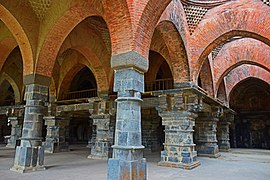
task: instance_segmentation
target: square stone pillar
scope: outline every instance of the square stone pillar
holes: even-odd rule
[[[42,134],[43,118],[45,110],[44,104],[48,99],[48,86],[36,84],[32,83],[26,85],[25,92],[25,98],[26,102],[22,135],[20,146],[16,146],[16,152],[13,166],[11,170],[23,173],[24,172],[41,170],[45,170],[44,163],[44,148],[42,145]],[[31,76],[31,78],[38,78],[35,76]]]
[[[197,153],[195,149],[195,145],[193,142],[193,128],[195,124],[195,119],[197,116],[197,112],[200,110],[201,98],[197,95],[191,92],[184,92],[180,91],[174,94],[162,95],[159,96],[159,106],[157,107],[159,114],[162,118],[162,123],[165,127],[165,136],[164,151],[161,152],[161,160],[157,165],[170,167],[181,168],[189,170],[194,168],[200,165],[200,163],[197,159]]]
[[[91,150],[90,154],[87,158],[98,159],[103,159],[107,160],[112,154],[112,149],[111,147],[113,143],[113,132],[110,132],[115,129],[111,126],[114,126],[115,110],[111,104],[115,102],[109,101],[105,97],[97,99],[88,102],[93,103],[93,109],[90,109],[89,111],[91,115],[90,117],[92,122],[92,129],[93,131],[91,141]]]
[[[21,137],[22,131],[22,127],[23,117],[17,117],[13,116],[15,117],[8,117],[8,121],[10,122],[11,126],[11,134],[7,144],[6,147],[11,148],[15,148],[16,144],[16,143],[19,139]]]
[[[50,153],[60,152],[65,151],[69,151],[69,144],[70,143],[66,142],[66,128],[68,127],[69,123],[69,118],[63,117],[50,116],[46,116],[45,118],[44,116],[45,124],[46,126],[47,124],[47,130],[46,139],[44,143],[45,152]]]
[[[144,73],[148,68],[148,60],[135,52],[132,51],[118,55],[112,57],[112,66],[115,70],[114,81],[114,91],[118,93],[117,104],[117,108],[115,132],[115,138],[113,147],[113,157],[108,160],[108,180],[145,180],[147,176],[146,161],[143,155],[144,146],[142,146],[141,129],[141,103],[142,105],[141,93],[144,92]]]
[[[97,159],[103,159],[107,160],[109,157],[109,149],[112,143],[109,136],[110,115],[108,114],[101,114],[97,115],[91,115],[91,117],[93,120],[93,125],[97,126],[96,127],[96,137],[92,147],[91,148],[91,153],[88,157],[88,158]]]
[[[90,128],[91,126],[91,130],[92,132],[88,134],[88,143],[86,147],[91,149],[93,146],[95,142],[96,136],[96,128],[93,124],[93,118],[92,120],[90,115],[89,126]]]
[[[160,149],[159,139],[158,134],[158,129],[160,121],[160,117],[158,116],[157,111],[153,108],[149,109],[143,109],[142,112],[142,143],[145,147],[144,153],[151,153]]]
[[[0,116],[0,144],[2,144],[3,143],[4,145],[4,132],[3,134],[4,125],[8,122],[6,120],[6,116],[2,116],[4,115]]]
[[[234,117],[233,113],[225,112],[221,119],[218,123],[218,131],[217,135],[218,141],[219,151],[224,152],[228,152],[230,149],[230,139],[229,128],[232,121],[233,123]]]
[[[215,108],[210,112],[200,112],[198,118],[196,119],[195,132],[195,142],[197,146],[197,151],[199,156],[213,157],[216,158],[220,156],[220,155],[217,143],[217,123],[222,112],[222,108]]]

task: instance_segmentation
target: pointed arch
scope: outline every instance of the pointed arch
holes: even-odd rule
[[[13,35],[16,40],[17,44],[18,43],[23,59],[23,69],[24,75],[30,74],[33,72],[34,66],[34,61],[33,54],[30,42],[24,30],[20,24],[16,19],[4,6],[0,4],[0,18],[5,24]]]
[[[193,81],[197,80],[199,73],[205,59],[208,55],[216,46],[225,41],[235,36],[249,37],[257,39],[263,42],[268,45],[270,45],[270,36],[268,24],[270,24],[270,11],[269,7],[255,1],[249,0],[245,0],[245,3],[238,1],[229,2],[216,8],[214,8],[207,13],[202,21],[200,22],[191,39],[191,49],[190,53],[191,61],[191,65],[192,77]],[[249,4],[249,6],[245,6],[245,4]]]

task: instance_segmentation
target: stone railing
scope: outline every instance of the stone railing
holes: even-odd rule
[[[78,99],[85,98],[96,97],[97,95],[97,89],[89,89],[85,90],[77,91],[68,92],[66,96],[65,100]]]
[[[145,81],[145,92],[153,91],[162,90],[172,89],[174,88],[173,83],[173,79],[171,78],[167,78],[169,79],[161,79],[153,81]]]

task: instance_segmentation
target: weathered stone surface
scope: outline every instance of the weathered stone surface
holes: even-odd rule
[[[131,68],[129,69],[125,69],[115,70],[114,90],[118,92],[117,105],[117,110],[115,130],[115,138],[113,147],[113,156],[108,162],[108,180],[123,179],[142,179],[140,180],[146,179],[147,175],[146,168],[146,161],[143,157],[143,152],[144,146],[142,146],[141,133],[141,94],[144,90],[144,77],[143,73],[135,69]]]
[[[24,123],[22,132],[22,136],[20,146],[17,146],[16,151],[15,157],[14,164],[11,170],[23,173],[23,172],[41,170],[45,170],[44,163],[44,148],[42,145],[42,130],[44,110],[45,110],[44,104],[47,99],[48,93],[48,87],[40,85],[34,84],[26,85],[25,96],[26,103],[25,110]]]
[[[15,148],[16,144],[16,143],[19,139],[21,137],[22,129],[22,125],[23,117],[8,117],[9,122],[10,120],[11,128],[11,134],[7,144],[6,147]]]
[[[161,160],[158,165],[164,166],[181,168],[186,169],[192,169],[200,165],[200,163],[197,159],[197,153],[195,149],[195,145],[193,142],[193,128],[195,124],[195,119],[197,116],[198,110],[200,110],[200,96],[190,90],[184,92],[180,90],[176,93],[168,95],[164,94],[159,96],[159,101],[160,105],[157,107],[159,114],[162,118],[162,123],[165,127],[165,136],[164,151],[161,152]]]
[[[218,122],[222,112],[222,108],[216,108],[216,107],[211,109],[211,112],[200,112],[196,120],[195,133],[194,139],[197,146],[198,155],[200,156],[215,157],[219,157],[220,155],[217,143],[217,122]]]
[[[46,116],[45,118],[44,116],[45,124],[46,126],[47,124],[47,132],[46,139],[44,143],[45,152],[50,153],[60,152],[63,151],[68,151],[69,149],[69,145],[67,141],[66,143],[66,129],[68,129],[70,120],[70,118],[66,117],[60,117],[50,116]]]

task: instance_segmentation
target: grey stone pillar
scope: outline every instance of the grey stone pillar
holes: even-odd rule
[[[42,135],[43,117],[45,110],[44,104],[47,100],[48,96],[48,86],[36,84],[31,84],[26,83],[25,96],[26,103],[22,135],[20,146],[17,146],[16,151],[15,157],[14,164],[11,170],[24,173],[22,172],[41,170],[45,170],[44,163],[44,149],[42,145]],[[32,76],[29,78],[37,78],[37,76]]]
[[[223,117],[221,119],[218,123],[218,134],[217,134],[219,150],[222,152],[228,152],[230,149],[230,143],[229,132],[229,128],[232,121],[233,123],[234,117],[234,115],[230,113],[224,113]]]
[[[91,149],[95,141],[96,135],[95,125],[94,127],[93,124],[93,118],[92,120],[90,115],[89,126],[90,128],[91,126],[91,133],[88,134],[88,143],[86,147]]]
[[[214,157],[219,157],[220,155],[217,143],[217,123],[222,112],[221,108],[214,108],[216,109],[211,112],[203,112],[199,113],[199,117],[196,120],[195,131],[195,135],[194,139],[197,146],[197,151],[199,156]]]
[[[3,133],[5,122],[6,124],[6,116],[1,116],[0,119],[0,144],[2,144],[3,143],[4,145],[4,133]]]
[[[69,123],[69,119],[65,118],[66,117],[47,116],[45,118],[44,116],[45,124],[46,126],[47,124],[47,130],[46,139],[44,143],[45,152],[50,153],[60,152],[65,151],[69,151],[69,145],[67,141],[66,143],[66,127],[67,127]]]
[[[6,147],[13,148],[15,148],[17,140],[21,137],[22,129],[22,124],[23,118],[21,117],[8,117],[8,121],[10,122],[11,126],[11,134],[7,144]]]
[[[194,168],[200,165],[200,163],[197,159],[197,153],[195,149],[195,145],[193,142],[193,128],[195,124],[195,119],[200,108],[201,101],[200,97],[192,93],[193,92],[187,93],[179,92],[172,95],[159,95],[159,105],[157,109],[159,114],[162,118],[162,123],[165,127],[165,136],[164,151],[161,152],[161,160],[157,165],[163,166],[181,168],[189,170]]]
[[[93,125],[97,126],[96,127],[96,137],[92,147],[91,148],[91,153],[88,157],[88,158],[97,159],[105,159],[105,160],[109,158],[109,149],[111,145],[109,134],[110,116],[109,114],[100,114],[96,115],[92,115],[91,117],[93,120]]]
[[[133,180],[131,179],[141,180],[146,179],[147,175],[146,164],[146,160],[143,156],[144,145],[142,147],[141,131],[141,102],[142,104],[141,94],[144,90],[144,73],[148,68],[148,60],[135,52],[130,52],[112,57],[112,66],[115,70],[114,81],[114,91],[118,92],[116,121],[115,132],[115,138],[113,147],[113,157],[108,162],[108,180]]]
[[[158,129],[160,121],[160,117],[158,116],[157,111],[154,108],[150,109],[143,109],[142,112],[142,143],[145,147],[144,153],[151,153],[160,149],[160,147],[158,135]]]

